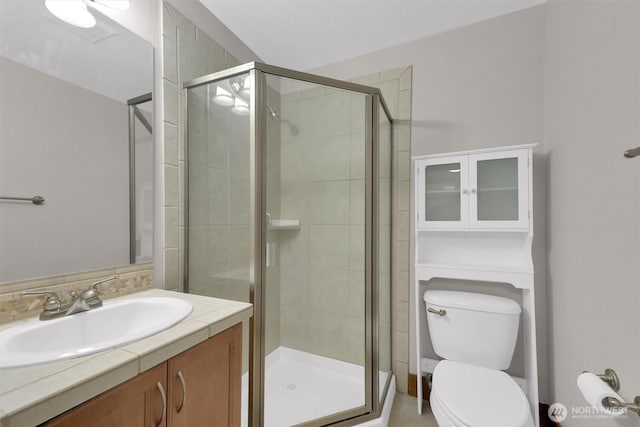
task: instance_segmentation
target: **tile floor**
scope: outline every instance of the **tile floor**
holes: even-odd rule
[[[429,406],[426,403],[423,407],[423,415],[418,415],[417,411],[416,398],[404,393],[396,393],[393,406],[391,413],[388,427],[438,427]]]

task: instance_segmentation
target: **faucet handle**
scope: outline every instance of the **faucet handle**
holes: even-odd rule
[[[46,295],[47,297],[44,302],[43,307],[44,312],[56,311],[61,308],[61,303],[58,295],[56,292],[46,291],[25,291],[20,293],[21,296],[31,296]]]
[[[89,289],[99,293],[98,286],[99,285],[116,279],[116,276],[113,276],[108,278],[92,283],[89,288]]]

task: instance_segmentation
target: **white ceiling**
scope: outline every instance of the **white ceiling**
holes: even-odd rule
[[[547,0],[200,0],[206,7],[259,56],[267,63],[300,70],[306,70],[347,59],[435,34],[540,4]]]
[[[153,49],[149,43],[95,10],[90,9],[98,24],[92,29],[83,29],[69,25],[56,18],[46,9],[44,0],[18,0],[12,1],[0,0],[0,55],[11,60],[81,87],[122,102],[151,91],[153,87]]]

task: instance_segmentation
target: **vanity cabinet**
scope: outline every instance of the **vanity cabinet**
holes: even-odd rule
[[[126,382],[43,424],[47,427],[79,427],[83,426],[100,427],[185,427],[189,426],[240,427],[241,395],[242,325],[239,324],[220,333]]]
[[[71,410],[42,425],[48,427],[79,427],[83,426],[102,427],[125,426],[156,427],[163,427],[167,426],[163,410],[163,400],[160,388],[165,392],[167,381],[167,364],[163,363],[110,390]]]
[[[421,229],[447,229],[451,230],[478,229],[525,229],[529,223],[529,183],[530,149],[519,149],[451,155],[426,156],[416,162],[417,202],[417,226]]]
[[[237,325],[184,352],[168,361],[168,406],[168,426],[175,427],[207,426],[218,427],[239,427],[241,411],[241,344],[242,338],[241,325]]]

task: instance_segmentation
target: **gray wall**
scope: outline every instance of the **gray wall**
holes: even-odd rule
[[[127,105],[0,56],[0,195],[26,197],[41,195],[47,200],[41,207],[27,203],[3,202],[0,211],[0,283],[91,270],[128,264],[129,257],[128,128],[128,109]]]
[[[543,141],[536,151],[534,177],[535,182],[536,276],[539,364],[542,402],[562,402],[570,408],[586,405],[576,386],[576,377],[583,369],[601,373],[606,367],[616,368],[622,379],[622,396],[631,400],[640,390],[637,362],[640,350],[638,320],[640,235],[636,221],[640,213],[638,160],[623,160],[622,151],[639,144],[639,28],[640,14],[638,1],[577,2],[553,0],[548,4],[316,70],[334,76],[359,74],[364,69],[387,68],[407,63],[414,64],[413,129],[412,154],[419,154]],[[584,425],[613,426],[639,425],[633,413],[626,419],[614,420],[570,418],[562,426]],[[548,297],[544,296],[545,263],[548,259]],[[548,353],[549,367],[544,363]]]
[[[623,159],[623,150],[640,145],[639,40],[640,9],[637,1],[606,1],[585,2],[551,1],[547,6],[546,38],[545,149],[548,159],[548,248],[549,270],[549,378],[552,401],[562,402],[568,407],[586,405],[577,389],[575,379],[583,369],[601,373],[607,367],[615,368],[620,377],[623,397],[631,399],[640,392],[640,325],[638,314],[640,271],[640,235],[638,225],[640,214],[640,160]],[[631,412],[626,420],[568,419],[561,424],[565,427],[578,426],[639,426],[637,416]]]
[[[416,155],[533,143],[540,143],[536,151],[534,178],[536,185],[534,220],[535,237],[536,291],[539,370],[546,372],[545,272],[544,193],[544,159],[539,153],[543,153],[544,47],[545,6],[539,6],[342,62],[318,68],[311,71],[342,78],[371,70],[390,68],[405,64],[413,64],[413,83],[411,135],[411,154]],[[433,281],[428,286],[436,288],[462,289],[501,295],[520,300],[520,293],[513,288],[494,284]],[[414,312],[411,308],[409,338],[410,372],[416,373],[415,357]],[[510,373],[524,375],[522,345],[519,343]],[[435,357],[425,330],[423,354]],[[540,392],[541,400],[546,401],[545,377],[541,376]],[[409,298],[413,300],[412,279]]]
[[[543,100],[542,77],[544,58],[544,35],[541,31],[544,20],[544,6],[536,7],[366,55],[310,70],[315,73],[342,78],[358,75],[366,75],[375,70],[393,69],[403,65],[413,65],[412,132],[412,155],[445,152],[455,149],[473,149],[542,141]]]

